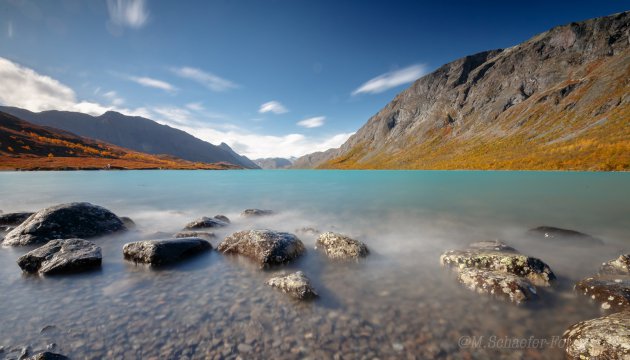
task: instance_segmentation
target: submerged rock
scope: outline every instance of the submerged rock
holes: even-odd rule
[[[241,216],[248,217],[260,216],[273,215],[275,211],[271,210],[251,209],[245,209],[241,214]]]
[[[35,214],[32,212],[17,212],[11,213],[0,214],[0,225],[7,226],[16,226],[22,223],[32,215]]]
[[[630,311],[625,311],[602,317],[577,323],[569,327],[564,333],[563,338],[566,341],[565,346],[566,357],[573,360],[584,359],[630,359]]]
[[[223,240],[219,245],[217,249],[221,252],[227,254],[237,254],[245,256],[256,261],[262,267],[273,265],[277,265],[289,262],[300,256],[305,252],[305,248],[302,242],[295,235],[284,232],[278,232],[270,230],[249,230],[234,233]]]
[[[626,254],[620,256],[616,259],[611,260],[602,264],[599,273],[601,274],[624,275],[630,275],[630,254]]]
[[[202,217],[191,222],[187,224],[184,228],[186,230],[191,230],[209,228],[213,228],[224,227],[229,225],[229,223],[222,220],[216,218]]]
[[[605,243],[600,239],[596,238],[588,234],[573,230],[560,228],[549,226],[541,226],[528,230],[527,234],[531,237],[539,240],[543,240],[546,242],[556,242],[579,246],[602,245]]]
[[[30,360],[69,360],[69,358],[63,355],[50,352],[46,351],[35,355],[27,359]]]
[[[336,260],[357,259],[365,257],[369,254],[369,250],[365,244],[357,240],[351,238],[345,235],[331,232],[327,232],[320,234],[316,242],[316,249],[321,248],[328,257]]]
[[[472,249],[483,250],[495,251],[508,252],[512,252],[516,254],[517,250],[509,245],[497,240],[492,241],[482,241],[473,243],[468,246]]]
[[[464,268],[457,272],[457,278],[460,283],[469,289],[478,293],[487,294],[510,301],[517,304],[536,298],[537,294],[535,288],[528,280],[518,276],[492,271],[482,270],[474,268]]]
[[[218,215],[214,216],[215,219],[220,220],[226,223],[230,224],[231,222],[229,218],[227,216],[223,215]]]
[[[57,239],[80,238],[88,238],[106,235],[126,229],[121,219],[110,211],[102,207],[88,203],[82,202],[57,205],[38,211],[6,235],[3,244],[17,246],[31,245],[43,243]]]
[[[212,246],[208,241],[198,238],[181,238],[177,239],[149,240],[130,243],[125,244],[123,248],[123,252],[125,259],[133,261],[137,263],[144,263],[154,265],[160,265],[175,262],[202,252],[211,250]]]
[[[457,269],[474,268],[499,272],[523,277],[528,279],[532,284],[542,286],[549,286],[551,281],[556,277],[547,264],[536,258],[527,256],[513,251],[495,250],[490,250],[475,248],[462,250],[450,250],[441,255],[440,260],[442,265]]]
[[[316,236],[320,234],[321,232],[321,231],[313,227],[304,227],[296,229],[296,233],[300,233],[302,234]]]
[[[121,222],[122,221],[126,228],[131,229],[135,228],[136,226],[136,224],[131,218],[122,216],[124,217],[120,217]]]
[[[194,237],[203,239],[208,240],[216,238],[216,234],[208,232],[190,231],[181,231],[183,232],[179,232],[174,235],[175,238],[185,238]]]
[[[283,292],[299,300],[308,300],[317,297],[318,295],[311,285],[309,279],[300,271],[286,276],[273,277],[266,282],[267,285],[277,288]]]
[[[27,253],[19,258],[17,262],[20,267],[23,271],[31,273],[50,274],[77,272],[93,269],[101,266],[102,260],[101,249],[93,243],[82,239],[65,239],[63,240],[53,240],[38,248]]]
[[[141,238],[145,240],[166,239],[170,239],[174,237],[174,235],[175,234],[166,232],[159,231],[157,232],[147,233],[142,235]]]
[[[617,310],[630,309],[630,276],[602,275],[584,279],[576,283],[575,289],[582,294],[589,297],[596,302],[600,304],[602,309],[610,309]]]

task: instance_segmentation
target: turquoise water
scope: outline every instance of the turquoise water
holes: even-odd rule
[[[457,345],[460,336],[558,337],[571,323],[599,316],[600,309],[572,294],[572,283],[595,272],[600,263],[630,250],[630,173],[610,173],[429,171],[256,171],[0,172],[0,211],[36,210],[62,202],[86,201],[104,206],[121,216],[130,216],[138,225],[138,230],[118,237],[97,240],[105,255],[102,271],[60,278],[23,277],[14,260],[27,249],[0,248],[0,320],[0,345],[8,349],[30,344],[35,350],[54,342],[57,350],[79,358],[215,358],[244,358],[348,357],[456,357],[461,356],[526,358],[534,353],[544,358],[560,358],[562,349],[468,349]],[[175,232],[193,218],[224,214],[232,219],[232,226],[218,233],[214,245],[231,232],[251,228],[267,228],[292,232],[304,226],[347,233],[367,243],[373,253],[364,263],[340,266],[323,261],[313,249],[315,237],[300,236],[310,250],[304,258],[286,269],[303,270],[320,290],[321,299],[311,304],[297,304],[263,285],[265,279],[283,269],[260,271],[244,260],[212,253],[172,267],[154,270],[129,264],[122,259],[121,248],[124,243],[154,232]],[[517,307],[474,294],[460,287],[439,265],[439,253],[471,242],[499,238],[548,263],[559,277],[558,285],[533,306]],[[522,236],[526,230],[543,224],[579,230],[604,239],[606,246],[575,248],[563,244],[536,243]],[[238,217],[244,208],[274,209],[278,215],[256,219]]]

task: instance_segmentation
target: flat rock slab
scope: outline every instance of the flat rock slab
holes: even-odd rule
[[[578,231],[548,226],[541,226],[528,230],[527,233],[530,237],[550,243],[567,244],[577,246],[582,246],[603,245],[604,243],[602,240],[587,234]]]
[[[458,271],[457,276],[458,281],[467,288],[478,293],[491,295],[511,302],[516,304],[520,304],[526,301],[537,298],[536,288],[527,280],[521,277],[509,274],[472,268],[465,268]]]
[[[264,216],[273,215],[275,211],[271,210],[253,209],[245,209],[241,214],[241,216],[247,217]]]
[[[326,232],[319,235],[316,242],[316,249],[320,249],[330,258],[336,260],[349,260],[351,259],[356,260],[365,257],[369,254],[369,249],[365,244],[359,241],[342,234],[330,232]]]
[[[22,270],[29,273],[54,274],[77,272],[88,270],[100,267],[102,262],[101,248],[97,246],[93,243],[82,239],[65,239],[63,240],[53,240],[38,248],[27,253],[19,258],[17,262]]]
[[[218,250],[225,254],[238,254],[249,258],[255,261],[262,267],[287,263],[299,257],[305,252],[305,248],[302,242],[295,235],[284,232],[278,232],[270,230],[249,230],[234,233],[223,240],[218,246]]]
[[[309,279],[300,271],[286,276],[274,277],[270,279],[265,283],[268,285],[278,289],[294,298],[301,300],[308,300],[316,298],[318,295],[311,285]]]
[[[564,333],[563,338],[566,341],[565,348],[566,357],[571,360],[586,359],[616,359],[625,360],[630,359],[630,311],[625,311],[602,317],[577,323],[569,327]]]
[[[174,235],[175,238],[187,238],[194,237],[203,239],[208,240],[216,238],[215,234],[210,232],[192,231],[181,231],[183,232],[179,232]]]
[[[616,259],[611,260],[602,264],[599,272],[600,274],[623,275],[630,275],[630,254],[626,254],[620,256]]]
[[[184,230],[190,230],[210,228],[214,228],[225,227],[229,225],[229,222],[226,222],[220,219],[207,217],[202,217],[191,222],[187,224],[184,228]]]
[[[440,260],[442,265],[457,269],[470,268],[474,268],[504,273],[523,277],[529,280],[532,284],[542,286],[550,286],[550,281],[554,280],[555,276],[547,264],[536,258],[509,251],[502,251],[479,249],[467,249],[463,250],[450,250],[441,255]]]
[[[12,226],[16,226],[19,225],[27,219],[32,215],[35,213],[31,212],[16,212],[14,213],[8,213],[0,214],[0,225]]]
[[[579,293],[589,297],[596,302],[600,304],[603,309],[610,309],[617,310],[630,309],[630,276],[602,275],[584,279],[576,283],[575,288]]]
[[[39,244],[58,239],[81,238],[89,238],[102,236],[126,229],[120,218],[110,211],[102,207],[88,203],[76,203],[63,204],[43,209],[34,214],[6,235],[2,245],[21,246]]]
[[[208,241],[198,238],[181,238],[177,239],[147,240],[124,244],[123,251],[125,259],[133,261],[137,263],[144,263],[154,265],[161,265],[176,262],[186,258],[212,249],[211,245]]]

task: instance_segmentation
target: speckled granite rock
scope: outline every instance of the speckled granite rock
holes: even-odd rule
[[[331,232],[326,232],[319,235],[316,242],[316,249],[320,249],[330,258],[336,260],[345,260],[352,259],[356,260],[365,257],[369,254],[369,250],[365,244],[357,240],[351,238],[345,235]]]
[[[305,248],[302,242],[295,235],[284,232],[278,232],[270,230],[249,230],[234,233],[223,240],[219,245],[217,250],[226,254],[237,254],[245,256],[255,261],[262,267],[281,264],[289,262],[300,256],[305,252]]]
[[[212,250],[211,243],[199,238],[180,238],[176,239],[150,240],[141,241],[125,244],[123,248],[123,252],[125,259],[133,261],[137,263],[145,263],[153,265],[160,265],[175,262],[202,252]]]
[[[284,276],[274,277],[270,279],[265,283],[268,285],[277,288],[283,292],[299,300],[309,300],[317,297],[318,295],[311,285],[309,280],[300,270],[298,272]]]
[[[487,294],[510,301],[517,304],[536,298],[537,294],[535,287],[526,279],[514,275],[491,271],[482,270],[474,268],[464,268],[457,272],[457,278],[460,283],[471,290],[481,294]]]
[[[66,239],[62,240],[53,240],[40,247],[25,254],[18,259],[17,263],[23,271],[31,273],[50,274],[77,272],[92,269],[101,266],[102,260],[101,249],[93,243],[82,239]]]
[[[588,296],[594,301],[600,304],[603,309],[610,309],[617,310],[630,309],[630,276],[618,275],[599,275],[601,276],[590,277],[577,282],[575,286],[576,291],[586,296]]]
[[[63,355],[50,352],[46,351],[35,355],[27,359],[28,360],[69,360],[71,359]]]
[[[245,209],[241,214],[241,216],[248,217],[260,216],[273,215],[275,211],[271,210],[251,209]]]
[[[110,211],[102,207],[88,203],[87,202],[63,204],[43,209],[34,214],[6,235],[2,245],[22,246],[38,244],[47,242],[56,239],[81,238],[88,238],[102,236],[126,229],[121,219]]]
[[[216,238],[215,234],[210,232],[190,231],[181,231],[183,232],[179,232],[174,235],[175,238],[184,238],[195,237],[203,239],[208,240]]]
[[[630,311],[625,311],[602,317],[577,323],[569,327],[564,333],[563,338],[566,342],[565,350],[567,358],[572,360],[585,359],[615,359],[626,360],[630,359]]]
[[[229,225],[229,223],[217,218],[202,217],[191,222],[187,224],[184,228],[186,230],[191,230],[209,228],[213,228],[224,227]]]
[[[607,262],[603,263],[600,269],[600,274],[625,275],[630,275],[630,254],[626,254],[620,256],[616,259],[611,260]]]
[[[482,241],[473,243],[469,245],[469,248],[474,249],[483,250],[494,251],[511,252],[516,254],[517,250],[509,245],[497,240],[492,241]]]

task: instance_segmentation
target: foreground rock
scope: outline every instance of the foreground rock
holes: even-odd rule
[[[43,209],[35,213],[24,222],[7,234],[2,245],[22,246],[45,243],[51,240],[74,238],[88,238],[106,235],[126,229],[122,221],[114,214],[105,208],[88,203],[76,203],[63,204]]]
[[[311,285],[309,280],[300,270],[298,272],[285,276],[275,277],[270,279],[265,283],[268,285],[277,288],[283,292],[299,300],[308,300],[316,298],[318,295]]]
[[[193,237],[200,238],[206,240],[210,240],[216,238],[216,234],[208,232],[192,231],[181,231],[183,232],[179,232],[174,235],[175,238],[186,238]]]
[[[209,228],[215,228],[224,227],[229,225],[229,223],[217,218],[202,217],[191,222],[187,224],[184,228],[186,230],[191,230]]]
[[[212,249],[211,245],[208,241],[198,238],[181,238],[177,239],[149,240],[130,243],[125,244],[123,248],[123,252],[125,259],[133,261],[137,263],[144,263],[154,265],[161,265],[176,262],[186,258]]]
[[[51,274],[78,272],[101,267],[102,259],[101,249],[93,243],[82,239],[65,239],[63,240],[53,240],[42,246],[25,254],[18,259],[17,263],[23,271],[30,273]]]
[[[621,359],[625,360],[630,359],[630,311],[624,311],[607,316],[577,323],[568,328],[562,337],[566,341],[565,350],[568,359]]]
[[[457,272],[457,278],[460,283],[471,290],[481,294],[486,294],[501,298],[517,304],[533,299],[537,297],[536,289],[527,279],[513,275],[492,271],[482,270],[474,268],[464,268]]]
[[[370,253],[367,247],[364,243],[341,234],[330,232],[326,232],[319,235],[316,242],[316,249],[321,249],[329,258],[337,260],[359,259],[365,257]]]
[[[620,256],[616,259],[611,260],[607,262],[603,263],[600,269],[600,274],[623,275],[630,275],[630,254],[626,254]]]
[[[446,252],[440,257],[440,261],[443,266],[457,269],[470,268],[474,268],[519,276],[528,279],[532,284],[540,286],[549,286],[551,281],[556,277],[547,264],[536,258],[530,257],[511,250],[501,250],[478,248],[470,248],[463,250],[451,250]]]
[[[67,360],[71,359],[63,355],[50,352],[46,352],[40,353],[29,358],[27,359],[30,360]]]
[[[215,219],[220,220],[226,223],[230,224],[231,222],[229,218],[227,216],[223,215],[218,215],[214,216]]]
[[[580,232],[572,230],[559,228],[548,226],[541,226],[536,228],[530,229],[527,233],[530,237],[547,242],[557,242],[561,244],[567,244],[577,246],[583,246],[602,245],[605,243],[601,240],[590,235]]]
[[[589,297],[594,301],[601,305],[601,308],[606,310],[609,309],[617,310],[630,309],[630,276],[604,275],[584,279],[576,283],[575,289],[582,294]]]
[[[131,218],[127,217],[120,217],[121,220],[127,229],[132,229],[136,227],[136,224]]]
[[[241,214],[241,216],[248,217],[263,216],[272,215],[275,213],[271,210],[251,209],[245,209]]]
[[[255,261],[262,267],[281,264],[289,262],[299,257],[305,252],[305,248],[302,242],[295,235],[284,232],[278,232],[270,230],[251,230],[237,232],[224,239],[219,245],[217,249],[221,252],[227,254],[238,254],[249,258]]]
[[[13,213],[0,214],[0,226],[17,226],[22,223],[32,215],[35,214],[32,212],[17,212]]]

